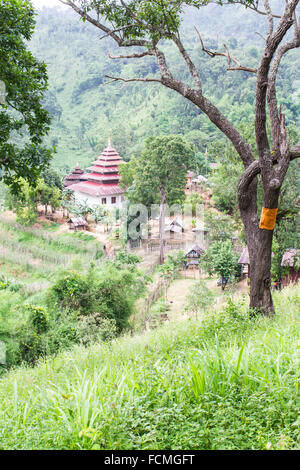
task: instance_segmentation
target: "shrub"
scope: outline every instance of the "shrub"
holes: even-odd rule
[[[46,328],[43,320],[41,320],[43,313],[39,308],[37,311],[30,315],[29,322],[17,331],[16,339],[19,341],[19,362],[24,361],[33,364],[41,357],[57,354],[61,351],[72,347],[75,343],[79,343],[78,334],[76,330],[77,317],[74,315],[62,313],[58,322],[54,317],[50,316]],[[33,316],[38,325],[38,329],[35,328],[32,322]],[[39,330],[41,326],[40,321],[44,327],[43,331]]]
[[[222,289],[224,290],[227,283],[231,277],[237,276],[240,272],[240,268],[238,265],[238,255],[234,251],[232,242],[229,240],[225,240],[227,241],[213,243],[205,254],[203,258],[203,266],[206,272],[210,274],[214,273],[220,276],[222,280]]]
[[[117,328],[115,319],[110,319],[103,317],[103,315],[99,313],[94,314],[90,315],[80,318],[77,324],[76,329],[78,336],[79,341],[86,346],[95,343],[103,341],[105,342],[114,339],[117,335]]]
[[[82,275],[74,271],[67,273],[53,285],[49,293],[48,302],[49,305],[58,305],[61,310],[78,311],[79,315],[92,315],[96,312],[101,312],[102,317],[115,320],[118,332],[128,327],[128,320],[134,309],[135,300],[143,293],[145,286],[142,273],[138,271],[134,265],[121,269],[120,266],[110,262],[103,265],[102,271],[96,270],[93,264],[86,275]]]
[[[53,298],[59,303],[61,307],[70,310],[79,310],[82,314],[91,312],[93,301],[93,285],[88,283],[86,278],[82,275],[75,271],[71,271],[66,274],[53,285],[50,292],[54,296],[50,298],[50,304]]]
[[[41,333],[46,331],[48,327],[48,314],[45,308],[44,307],[26,304],[25,308],[30,312],[29,323],[37,333]]]

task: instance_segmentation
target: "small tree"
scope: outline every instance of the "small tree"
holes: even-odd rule
[[[164,280],[165,288],[165,306],[167,303],[167,291],[170,281],[175,278],[178,274],[185,260],[185,253],[181,250],[174,253],[170,253],[167,258],[167,259],[159,268],[160,277]]]
[[[97,224],[104,223],[106,219],[107,215],[107,211],[104,206],[100,205],[97,205],[97,206],[93,208],[91,214]]]
[[[65,217],[65,213],[66,211],[66,216],[69,217],[69,213],[71,209],[75,202],[74,193],[68,189],[67,188],[62,191],[62,200],[61,202],[63,210],[63,214]]]
[[[129,197],[133,202],[143,203],[148,206],[150,203],[159,202],[160,206],[159,225],[160,253],[160,263],[164,263],[164,240],[165,208],[166,204],[182,203],[185,198],[185,189],[187,177],[187,171],[194,157],[194,148],[189,144],[180,136],[163,136],[161,137],[152,137],[146,140],[146,148],[136,163],[134,179],[134,185]]]
[[[87,199],[83,201],[75,203],[71,210],[76,216],[82,217],[86,218],[88,215],[93,213],[93,209],[89,206]]]
[[[5,197],[5,206],[10,210],[14,211],[17,216],[17,222],[23,225],[28,226],[34,224],[37,218],[37,214],[38,192],[37,188],[32,187],[28,182],[21,178],[18,183],[19,190],[17,194],[14,194],[12,188],[8,191]]]
[[[205,264],[204,265],[206,269],[220,276],[222,281],[222,290],[224,290],[230,278],[230,277],[234,276],[237,271],[237,262],[238,258],[235,252],[234,253],[232,242],[228,240],[222,242],[216,242],[212,244],[205,256]],[[208,264],[209,268],[206,268]]]
[[[39,179],[37,185],[36,189],[37,195],[37,202],[45,206],[45,213],[47,216],[48,210],[48,206],[50,206],[51,211],[54,212],[61,206],[62,202],[62,191],[55,185],[50,181],[48,185],[44,179]]]
[[[187,297],[187,304],[185,308],[186,311],[194,313],[197,319],[198,313],[203,312],[212,304],[214,300],[214,296],[212,291],[208,289],[208,288],[203,280],[200,280],[192,286],[189,293]]]

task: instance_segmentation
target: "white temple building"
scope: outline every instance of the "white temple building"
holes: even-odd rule
[[[105,205],[109,208],[120,208],[124,199],[124,195],[125,191],[118,185],[121,178],[119,174],[119,165],[125,163],[115,149],[111,145],[110,139],[108,145],[97,160],[88,168],[85,173],[76,175],[78,181],[74,184],[67,184],[67,189],[73,191],[75,197],[75,201],[81,203],[86,201],[89,206],[92,207],[100,205]],[[69,177],[65,178],[67,182]]]

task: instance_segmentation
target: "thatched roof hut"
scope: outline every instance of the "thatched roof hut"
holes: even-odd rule
[[[86,230],[86,229],[88,225],[87,221],[82,217],[77,217],[79,218],[70,218],[68,221],[69,228],[75,230]]]

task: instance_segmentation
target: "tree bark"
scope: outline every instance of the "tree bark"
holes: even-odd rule
[[[255,310],[268,316],[274,314],[274,309],[271,292],[271,268],[272,250],[273,230],[259,229],[259,219],[257,215],[257,178],[255,177],[246,187],[240,184],[239,191],[239,203],[240,211],[244,226],[250,261],[250,308]],[[273,208],[277,208],[280,188],[266,190],[264,196],[264,207]],[[243,183],[243,176],[241,180]]]
[[[160,213],[159,220],[159,231],[160,249],[160,253],[159,260],[160,264],[164,264],[165,252],[165,211],[166,197],[165,190],[163,189],[160,190],[161,195]]]
[[[255,309],[258,313],[262,313],[268,316],[272,315],[274,313],[274,309],[271,292],[271,265],[272,245],[273,231],[268,230],[264,230],[254,227],[253,231],[254,233],[248,234],[248,247],[250,263],[250,308]]]

